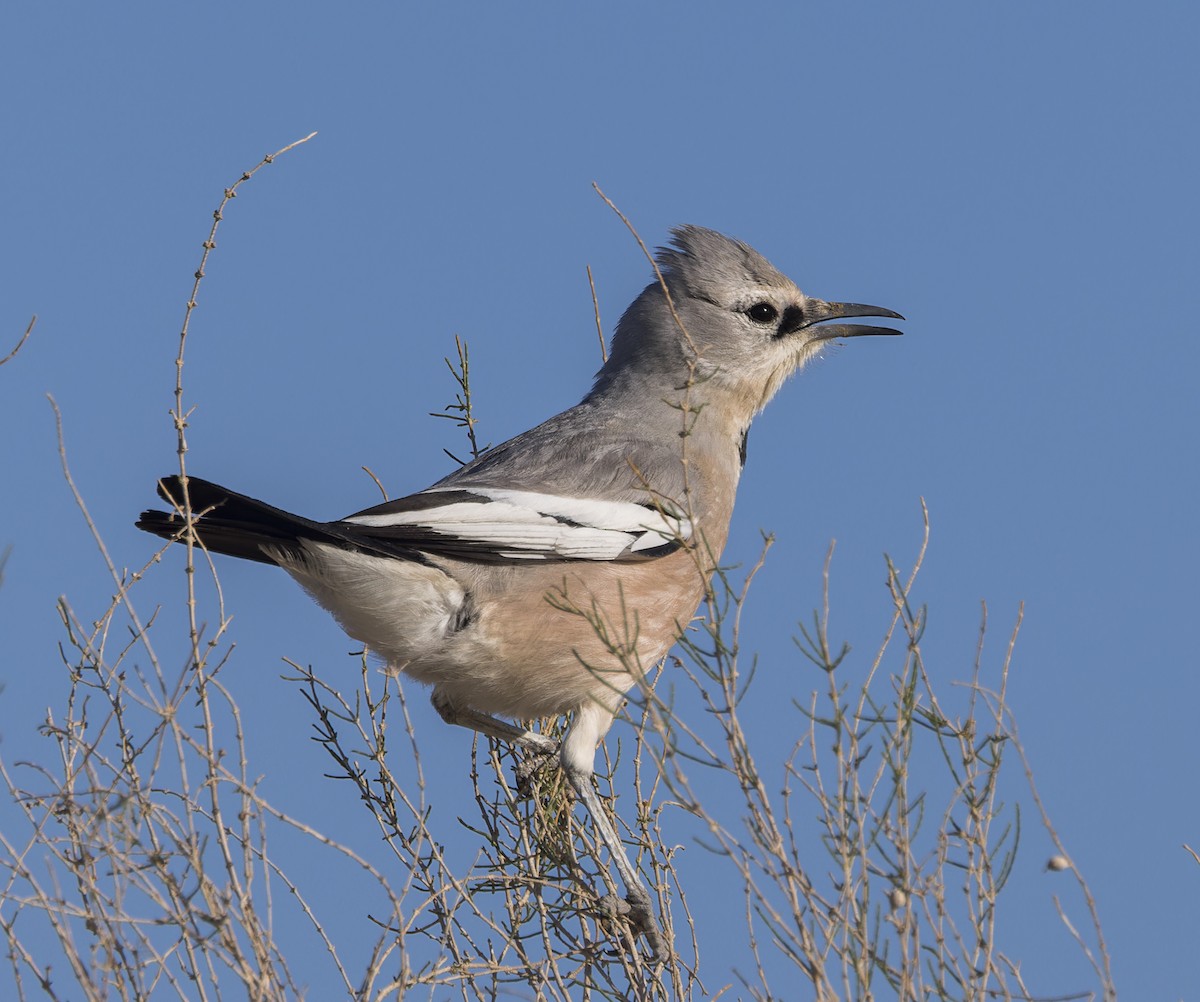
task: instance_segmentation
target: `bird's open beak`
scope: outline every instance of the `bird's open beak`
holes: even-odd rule
[[[810,298],[805,309],[806,322],[803,327],[808,328],[828,320],[851,317],[880,317],[904,320],[902,314],[877,306],[849,303],[827,302]],[[839,338],[874,335],[902,335],[901,331],[892,328],[859,324],[829,324],[817,328],[811,332],[811,340],[826,340]]]

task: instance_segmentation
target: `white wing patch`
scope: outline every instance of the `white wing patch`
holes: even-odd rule
[[[378,528],[410,526],[444,537],[487,547],[500,556],[515,559],[578,559],[606,561],[691,539],[692,521],[664,506],[662,511],[636,503],[572,498],[533,492],[472,487],[466,489],[488,501],[454,501],[444,505],[384,514],[354,516],[343,520],[350,524]],[[439,490],[460,491],[459,487]],[[440,491],[423,492],[426,496]]]

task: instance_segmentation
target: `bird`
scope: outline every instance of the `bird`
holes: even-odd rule
[[[652,257],[654,278],[619,318],[607,358],[582,402],[481,454],[428,488],[333,521],[311,520],[190,475],[163,477],[157,492],[173,509],[143,511],[136,526],[167,540],[197,542],[210,552],[279,566],[391,671],[432,687],[432,702],[443,719],[542,753],[555,753],[625,884],[629,916],[657,957],[665,950],[647,891],[601,806],[593,783],[594,757],[629,691],[671,648],[694,615],[727,540],[751,422],[789,378],[835,339],[902,332],[846,319],[904,317],[887,308],[810,297],[748,244],[701,226],[682,225]],[[566,714],[572,719],[560,743],[517,722]]]

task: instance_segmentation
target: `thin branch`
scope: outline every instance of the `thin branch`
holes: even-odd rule
[[[608,354],[595,284],[590,264],[586,269],[594,312],[594,317],[602,360],[605,364],[608,358]]]
[[[618,217],[633,236],[652,268],[663,292],[671,315],[678,329],[691,350],[694,357],[699,357],[699,351],[678,314],[668,285],[656,259],[628,218],[603,191],[596,182],[592,182],[593,188],[602,199]]]
[[[34,315],[26,328],[24,333],[13,349],[4,357],[0,361],[0,367],[13,359],[18,353],[31,335],[38,318]]]

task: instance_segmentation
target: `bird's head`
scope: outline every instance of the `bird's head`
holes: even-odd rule
[[[701,398],[717,393],[745,414],[746,422],[770,400],[784,380],[835,338],[900,334],[896,329],[837,321],[860,317],[902,318],[900,314],[881,307],[821,300],[807,295],[750,246],[709,229],[690,225],[674,228],[670,245],[658,250],[656,258],[662,281],[655,280],[631,305],[619,322],[608,361],[598,375],[596,390],[630,375],[638,382],[660,382],[680,389],[690,383]]]

